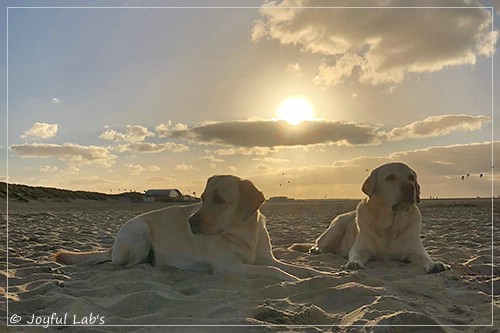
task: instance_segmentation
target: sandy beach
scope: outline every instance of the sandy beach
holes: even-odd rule
[[[354,209],[358,201],[310,201],[290,203],[266,203],[261,210],[265,214],[276,257],[287,262],[309,266],[332,274],[291,283],[264,279],[213,275],[206,271],[188,271],[173,268],[161,271],[148,264],[142,264],[129,269],[105,263],[93,266],[63,266],[48,259],[57,249],[78,250],[102,250],[111,247],[116,230],[132,216],[166,205],[156,204],[80,200],[65,202],[50,201],[10,202],[8,214],[9,256],[9,270],[2,268],[1,275],[9,277],[8,312],[12,332],[47,331],[40,326],[51,319],[54,324],[65,324],[64,332],[168,332],[206,331],[229,332],[241,331],[312,332],[326,330],[345,332],[496,332],[500,324],[498,317],[500,301],[498,257],[500,246],[491,247],[492,237],[498,241],[498,228],[492,233],[492,214],[491,199],[467,200],[425,200],[420,206],[423,218],[423,243],[432,257],[450,264],[453,270],[432,275],[426,274],[423,269],[399,262],[370,262],[364,271],[347,271],[339,268],[347,259],[331,254],[313,255],[286,250],[294,242],[313,242],[337,214]],[[249,327],[185,327],[179,326],[163,327],[157,325],[253,325]],[[1,206],[2,234],[6,233],[6,209],[4,200]],[[493,220],[500,221],[500,203],[496,199]],[[2,263],[6,261],[6,243],[1,244]],[[15,320],[20,324],[39,323],[39,326],[12,326]],[[8,309],[4,297],[0,305],[2,313]],[[2,279],[1,291],[5,296],[6,280]],[[492,327],[492,310],[496,315]],[[385,325],[411,325],[402,327]]]

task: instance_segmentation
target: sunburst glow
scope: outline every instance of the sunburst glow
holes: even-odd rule
[[[276,112],[278,119],[283,120],[294,126],[298,125],[304,121],[314,119],[314,108],[311,102],[306,98],[302,96],[290,96],[283,100],[279,105]]]

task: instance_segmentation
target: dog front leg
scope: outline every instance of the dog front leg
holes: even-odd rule
[[[423,246],[420,240],[418,240],[418,245],[412,252],[409,257],[411,263],[424,268],[427,273],[430,274],[438,273],[442,271],[449,270],[450,266],[442,262],[438,261],[433,261]]]
[[[336,253],[335,248],[339,247],[342,240],[343,235],[344,237],[344,232],[340,232],[337,227],[334,225],[330,226],[323,234],[322,233],[316,241],[314,246],[309,250],[310,253],[315,254],[319,254],[329,252]]]
[[[361,242],[356,241],[352,248],[350,249],[349,254],[349,259],[347,263],[341,267],[344,269],[366,269],[365,265],[371,257],[370,252],[365,248],[360,245]]]

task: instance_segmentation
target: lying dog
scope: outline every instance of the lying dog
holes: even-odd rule
[[[258,210],[265,200],[262,193],[249,181],[233,176],[214,176],[209,178],[202,197],[202,203],[184,206],[173,206],[143,214],[133,218],[124,224],[116,235],[113,247],[105,252],[73,252],[61,251],[53,256],[54,260],[64,264],[93,263],[111,260],[113,264],[129,267],[141,263],[147,262],[153,253],[155,266],[171,266],[182,269],[198,269],[207,265],[211,266],[215,273],[229,273],[243,276],[260,275],[290,281],[294,281],[301,277],[321,275],[319,271],[282,262],[276,259],[272,252],[269,234],[265,225],[265,218]]]
[[[350,212],[337,216],[332,222],[329,227],[316,241],[312,247],[305,244],[294,244],[290,249],[302,251],[308,250],[312,253],[332,252],[350,258],[344,268],[355,269],[364,268],[369,259],[398,260],[408,261],[425,269],[427,273],[435,273],[448,269],[449,265],[431,260],[420,239],[420,235],[422,223],[420,212],[416,205],[420,203],[420,189],[415,172],[403,163],[388,163],[373,170],[362,186],[362,191],[369,196],[358,204],[356,211]]]

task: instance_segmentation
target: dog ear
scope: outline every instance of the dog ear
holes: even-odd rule
[[[417,176],[415,172],[414,171],[415,185],[415,195],[416,203],[419,204],[420,204],[421,201],[420,196],[420,186],[417,180]]]
[[[247,180],[241,180],[239,184],[239,189],[240,195],[238,204],[237,208],[237,212],[242,220],[246,220],[252,216],[260,207],[264,203],[265,199],[263,194],[257,189],[251,181]]]
[[[378,168],[371,172],[369,176],[365,181],[362,186],[362,191],[369,197],[371,197],[375,191],[377,178],[376,176],[377,174]]]

